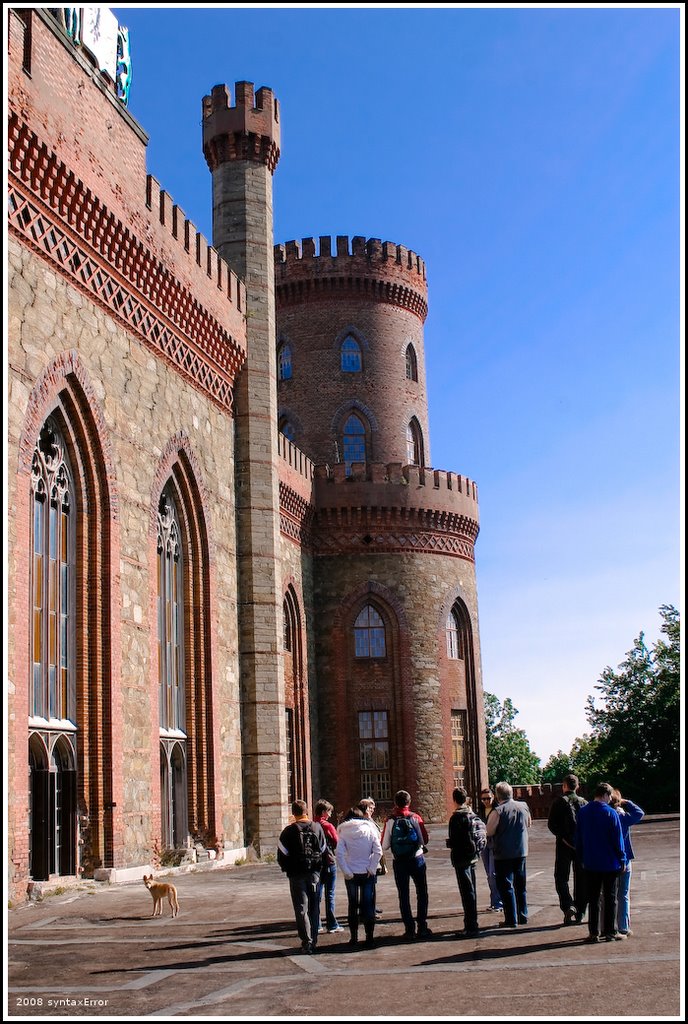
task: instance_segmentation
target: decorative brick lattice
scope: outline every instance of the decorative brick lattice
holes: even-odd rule
[[[279,486],[280,510],[280,532],[289,538],[307,547],[312,546],[312,527],[314,511],[313,506],[306,501],[288,486],[281,482]]]
[[[23,239],[31,248],[54,265],[78,287],[105,308],[224,409],[233,409],[232,382],[245,357],[238,344],[129,230],[32,134],[13,117],[10,124],[10,162],[8,206],[9,230]]]
[[[478,523],[464,516],[429,510],[397,509],[342,509],[318,510],[315,534],[315,553],[319,555],[404,552],[421,553],[434,553],[459,557],[473,562],[475,558],[474,545],[478,530]]]

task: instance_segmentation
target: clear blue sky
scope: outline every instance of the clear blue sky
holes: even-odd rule
[[[276,242],[318,234],[366,235],[405,244],[426,259],[431,309],[425,333],[433,466],[466,474],[479,482],[482,518],[477,557],[484,687],[519,708],[518,720],[542,761],[586,730],[584,705],[606,664],[618,665],[640,631],[656,640],[661,603],[680,604],[680,186],[680,10],[673,8],[263,8],[112,8],[130,30],[134,68],[130,110],[150,135],[148,168],[203,232],[211,239],[211,180],[201,152],[201,98],[216,84],[247,80],[272,87],[281,104],[282,156],[274,178]]]

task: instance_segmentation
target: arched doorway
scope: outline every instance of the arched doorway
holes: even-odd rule
[[[47,750],[44,737],[33,733],[29,743],[29,801],[30,875],[35,881],[46,880],[52,875],[70,876],[76,874],[76,860],[77,834],[75,754],[72,737],[60,736],[53,740],[51,752]]]

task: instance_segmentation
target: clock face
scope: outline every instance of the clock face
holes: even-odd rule
[[[82,44],[96,58],[99,68],[106,73],[114,82],[116,74],[118,21],[116,17],[108,8],[100,7],[85,7],[82,11]]]

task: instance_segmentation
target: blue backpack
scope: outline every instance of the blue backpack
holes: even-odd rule
[[[391,848],[395,858],[407,858],[414,857],[422,843],[416,821],[409,816],[401,815],[393,819],[391,838]]]

